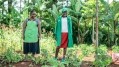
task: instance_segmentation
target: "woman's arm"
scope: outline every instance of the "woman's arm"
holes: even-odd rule
[[[41,23],[42,22],[38,21],[38,33],[40,39],[41,37]]]
[[[28,21],[25,20],[22,25],[22,37],[24,40],[24,35],[26,26],[26,22]]]

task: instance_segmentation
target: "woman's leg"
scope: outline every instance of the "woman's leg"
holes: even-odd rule
[[[63,59],[65,59],[67,48],[64,48],[63,53]]]
[[[60,47],[58,46],[57,45],[55,56],[56,59],[58,56],[59,51]]]

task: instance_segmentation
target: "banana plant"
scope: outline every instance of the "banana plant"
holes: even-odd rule
[[[48,9],[48,10],[53,16],[55,20],[56,20],[59,15],[61,14],[59,10],[58,11],[58,7],[55,7],[57,6],[53,4],[52,9]]]
[[[35,9],[38,14],[38,17],[39,15],[42,19],[42,12],[45,10],[46,6],[46,2],[41,0],[34,0],[36,1],[32,0],[32,2],[27,2],[24,7],[22,11],[23,13],[24,18],[23,19],[27,18],[30,10]],[[34,3],[35,3],[35,4],[34,5]]]
[[[70,0],[71,5],[69,9],[69,14],[71,17],[73,21],[73,23],[75,27],[73,27],[74,30],[77,31],[78,34],[76,35],[79,36],[75,39],[79,39],[77,41],[78,43],[81,42],[81,38],[82,40],[81,36],[82,37],[80,33],[80,24],[82,21],[81,17],[80,19],[81,15],[81,11],[80,11],[82,7],[82,3],[81,0]],[[83,18],[83,17],[82,16],[82,18]],[[75,22],[77,23],[74,23]],[[76,25],[77,26],[75,26],[75,25]],[[77,28],[76,29],[76,27],[77,27]],[[75,33],[75,32],[74,31],[74,33]]]
[[[106,12],[108,13],[104,16],[102,17],[104,17],[103,20],[105,20],[105,24],[104,22],[105,28],[107,26],[109,28],[108,33],[109,37],[108,37],[110,41],[109,43],[114,44],[116,44],[117,37],[114,35],[118,34],[118,23],[119,11],[119,7],[117,7],[119,4],[119,2],[113,1],[110,5],[109,3],[102,0],[100,0],[102,4],[103,4],[105,9],[109,8],[108,9]]]
[[[47,11],[48,11],[50,15],[48,19],[46,19],[50,21],[49,22],[48,21],[49,25],[51,25],[53,31],[54,31],[56,20],[58,17],[59,16],[61,15],[61,11],[58,6],[57,6],[53,4],[52,6],[52,10],[50,7]]]

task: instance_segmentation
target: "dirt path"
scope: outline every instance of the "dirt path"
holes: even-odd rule
[[[13,67],[41,67],[41,65],[37,65],[32,63],[32,61],[28,61],[26,62],[20,62],[13,65]]]

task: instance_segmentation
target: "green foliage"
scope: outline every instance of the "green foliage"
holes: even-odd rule
[[[79,67],[82,63],[84,57],[89,56],[93,54],[94,54],[95,50],[95,48],[91,45],[83,44],[79,44],[79,46],[74,46],[73,48],[69,48],[67,51],[66,59],[64,63],[62,63],[58,60],[57,62],[53,57],[53,56],[55,53],[55,47],[56,49],[55,43],[56,43],[54,39],[53,38],[53,34],[48,34],[48,36],[45,32],[45,34],[42,34],[42,38],[40,42],[41,42],[40,48],[41,48],[40,56],[36,58],[32,57],[30,53],[27,57],[28,60],[32,60],[33,62],[33,63],[37,64],[41,64],[43,66],[48,66],[46,67],[50,66],[48,67],[52,66],[50,67],[55,66],[55,67],[57,66],[64,67],[62,66],[73,67]],[[0,40],[1,40],[0,42],[2,45],[0,46],[1,50],[0,50],[3,55],[3,59],[5,62],[9,61],[9,63],[12,62],[17,62],[21,61],[24,57],[20,54],[16,53],[15,51],[19,50],[22,51],[22,49],[20,49],[22,44],[22,41],[20,37],[21,37],[20,29],[16,28],[9,28],[9,29],[8,31],[7,27],[5,27],[3,32],[3,30],[1,30],[2,32],[1,31],[2,38]],[[98,59],[95,63],[95,65],[101,63],[102,65],[104,64],[102,64],[103,60],[105,65],[106,63],[109,64],[108,61],[109,63],[109,57],[105,55],[102,54],[106,54],[107,48],[106,46],[102,45],[101,45],[98,50],[97,49],[99,55],[99,59],[101,58],[101,60],[99,61],[102,61],[102,62],[99,62]],[[116,46],[112,49],[119,49],[117,48],[116,47]],[[62,56],[62,53],[58,53],[61,54]],[[16,40],[17,38],[19,40]],[[105,58],[105,60],[102,59]],[[9,38],[11,39],[6,39]],[[13,40],[14,38],[15,40]],[[10,38],[11,37],[13,38]],[[13,50],[14,49],[16,50]]]
[[[3,3],[6,1],[0,1],[0,3],[2,6],[0,8],[0,23],[5,24],[8,26],[11,26],[20,27],[20,26],[22,22],[20,21],[24,21],[29,15],[29,11],[32,9],[35,9],[38,14],[37,13],[38,19],[39,17],[42,23],[41,26],[46,29],[47,32],[51,31],[54,32],[55,24],[57,17],[61,15],[61,8],[63,7],[62,2],[65,0],[61,0],[57,2],[56,0],[37,0],[33,1],[33,0],[31,2],[27,0],[25,0],[24,6],[20,11],[22,12],[18,12],[18,10],[16,10],[16,6],[15,8],[13,4],[11,7],[11,12],[9,13],[7,8],[6,10],[4,5],[3,7]],[[73,21],[73,35],[74,43],[92,43],[92,21],[95,21],[95,0],[88,0],[84,1],[80,0],[69,0],[70,4],[68,7],[68,15],[70,15]],[[118,20],[119,14],[119,9],[118,7],[119,3],[118,1],[114,1],[111,3],[110,4],[104,0],[99,0],[99,34],[99,42],[102,44],[107,44],[109,47],[110,43],[111,45],[115,44],[118,45],[119,41],[118,37],[119,35],[119,22],[118,24],[119,18]],[[59,5],[58,2],[61,2]],[[79,37],[74,37],[77,36]],[[35,5],[34,3],[35,1]]]
[[[15,52],[12,47],[10,48],[8,48],[6,52],[4,54],[4,61],[10,63],[10,62],[14,63],[15,62],[16,63],[22,60],[23,60],[23,59],[22,55]]]
[[[107,67],[112,61],[111,57],[107,55],[107,47],[104,45],[99,46],[96,50],[96,54],[97,54],[95,57],[96,60],[94,62],[95,67],[105,67],[106,66]]]
[[[106,25],[102,27],[105,28],[107,28],[107,26],[109,30],[107,30],[108,36],[109,40],[110,38],[110,43],[111,45],[115,44],[116,46],[116,39],[117,37],[115,35],[117,31],[118,33],[117,28],[118,30],[117,26],[119,25],[115,25],[119,23],[118,22],[117,23],[119,15],[118,14],[119,8],[117,7],[116,7],[119,3],[119,2],[114,1],[110,4],[107,2],[103,0],[100,0],[101,4],[102,2],[102,6],[100,8],[101,10],[103,7],[103,10],[99,12],[101,12],[100,17],[101,15],[100,19],[102,23],[102,24]],[[103,33],[103,35],[104,35],[104,34]]]
[[[95,51],[94,47],[91,45],[89,46],[85,44],[83,44],[79,46],[81,49],[82,53],[84,56],[88,56],[94,53]]]
[[[77,53],[79,49],[80,48],[71,48],[73,49],[69,49],[67,53],[66,61],[63,63],[66,64],[67,67],[79,67],[81,65],[82,61],[82,60],[84,57],[84,55],[77,55]],[[72,65],[72,63],[73,63],[73,64]]]
[[[11,13],[12,14],[10,14],[6,12],[6,14],[0,14],[1,19],[0,17],[0,23],[5,24],[8,26],[11,25],[18,27],[20,22],[21,22],[21,16],[19,12],[14,8],[10,9],[12,10]]]
[[[54,59],[55,58],[50,58],[52,59],[48,59],[48,64],[53,67],[65,67],[65,65],[59,61]]]
[[[42,66],[43,67],[63,67],[67,66],[68,67],[73,67],[71,66],[75,67],[79,67],[81,64],[82,60],[84,56],[85,55],[77,55],[77,50],[78,52],[79,48],[75,48],[69,49],[68,50],[66,57],[65,62],[62,62],[53,58],[52,54],[51,56],[52,52],[51,49],[52,51],[52,45],[51,47],[50,45],[48,50],[47,48],[49,46],[45,46],[46,48],[42,47],[41,51],[41,55],[37,58],[32,60],[37,64],[41,64]],[[53,52],[54,54],[54,49]],[[50,51],[49,52],[49,50],[50,50]]]
[[[26,1],[25,5],[21,11],[21,13],[20,13],[16,10],[14,6],[12,6],[10,14],[7,8],[6,10],[4,6],[3,7],[4,0],[2,0],[0,3],[3,6],[0,6],[0,23],[7,25],[8,26],[1,25],[0,30],[0,54],[1,54],[5,55],[1,58],[6,62],[10,63],[11,62],[18,62],[22,60],[23,59],[22,55],[15,52],[15,51],[19,50],[22,51],[22,44],[21,33],[21,29],[17,28],[14,28],[14,26],[16,27],[20,27],[20,22],[27,18],[29,16],[29,12],[31,9],[35,9],[38,14],[37,16],[41,19],[42,25],[41,25],[47,32],[44,32],[46,36],[43,37],[41,41],[41,55],[37,58],[35,58],[30,55],[29,54],[28,59],[33,60],[35,64],[40,64],[44,65],[41,67],[59,67],[57,66],[62,67],[66,66],[69,67],[76,67],[81,65],[82,59],[84,56],[88,56],[95,53],[95,48],[91,46],[83,44],[83,45],[76,46],[72,49],[69,49],[67,55],[66,62],[64,63],[62,63],[59,61],[54,60],[52,55],[55,53],[55,41],[53,38],[52,32],[50,36],[49,34],[48,31],[52,31],[53,33],[55,26],[57,17],[61,15],[61,12],[62,4],[58,5],[56,0],[35,0],[35,4],[34,6],[32,2],[30,3],[25,0]],[[92,38],[92,22],[96,21],[95,20],[95,0],[85,0],[84,2],[81,0],[70,0],[70,6],[68,6],[68,15],[70,15],[73,21],[73,36],[76,44],[79,39],[81,41],[78,43],[92,43],[91,36]],[[105,44],[110,46],[110,44],[114,45],[111,49],[115,52],[119,52],[119,47],[117,46],[115,46],[115,44],[118,45],[119,43],[119,19],[119,6],[118,8],[119,3],[118,1],[114,1],[111,3],[110,4],[104,0],[99,0],[99,43],[101,44]],[[100,47],[96,49],[97,54],[96,59],[94,63],[95,66],[100,67],[108,66],[111,61],[110,57],[107,56],[107,47],[103,45],[100,46]],[[76,55],[78,50],[81,50],[82,54],[83,55],[78,56]],[[61,3],[64,0],[60,0]]]
[[[0,52],[2,50],[1,54],[2,53],[6,52],[7,49],[11,47],[15,49],[17,51],[21,50],[22,44],[21,34],[21,30],[19,29],[17,29],[13,27],[7,27],[4,25],[3,24],[1,31],[0,36],[1,34],[0,42],[1,46],[0,44]]]
[[[111,47],[113,48],[112,49],[113,51],[118,53],[119,51],[119,46],[115,45]]]

